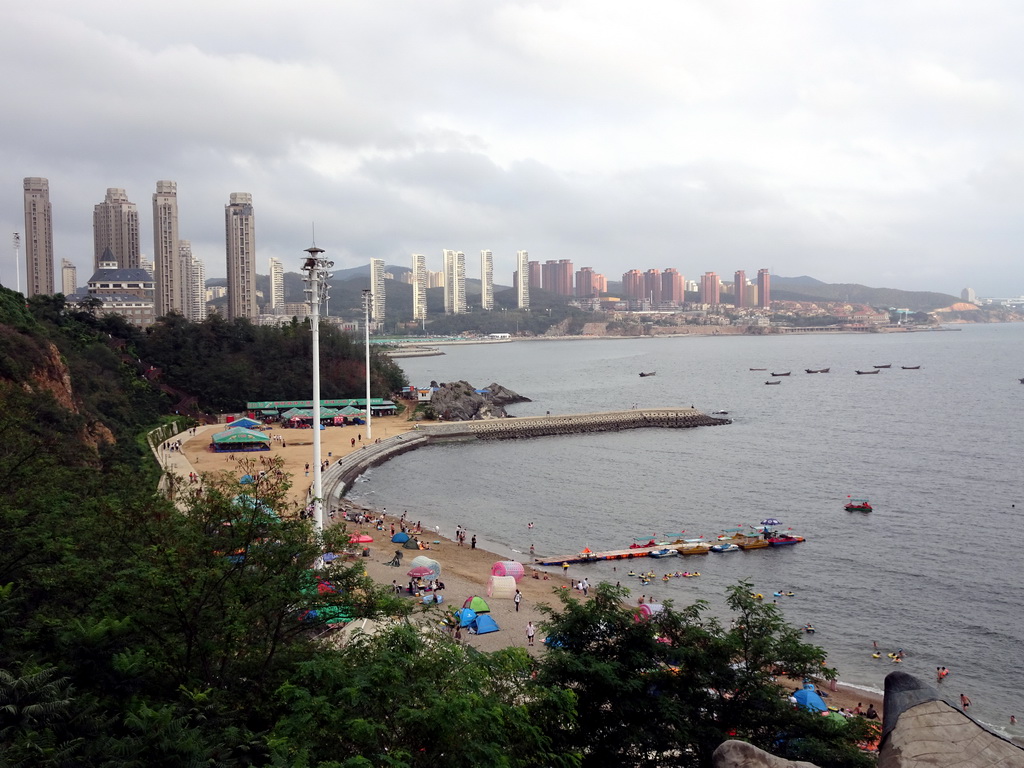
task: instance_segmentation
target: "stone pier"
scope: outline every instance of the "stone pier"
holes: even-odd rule
[[[368,445],[344,457],[326,470],[323,476],[325,507],[341,498],[362,472],[393,457],[427,444],[458,441],[515,439],[614,431],[642,428],[690,428],[728,424],[731,420],[712,417],[692,408],[661,408],[564,415],[554,415],[474,421],[439,423],[422,423],[418,429]]]

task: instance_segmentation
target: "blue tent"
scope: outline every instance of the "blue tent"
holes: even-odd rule
[[[247,417],[243,417],[235,420],[229,424],[233,427],[238,427],[251,429],[262,425],[261,422]]]
[[[472,625],[477,618],[476,612],[471,609],[464,608],[455,612],[454,616],[458,619],[460,627],[468,627]]]
[[[500,628],[491,616],[487,614],[478,614],[475,619],[471,627],[478,635],[499,631]]]
[[[822,698],[817,694],[813,688],[804,688],[794,692],[793,696],[799,705],[814,712],[828,712],[828,707]]]
[[[410,540],[410,534],[403,532],[398,532],[394,534],[391,540],[394,543],[404,543]]]
[[[252,475],[246,474],[240,478],[239,482],[242,484],[252,484],[256,482]]]

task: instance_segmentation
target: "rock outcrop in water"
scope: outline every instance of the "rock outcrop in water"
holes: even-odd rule
[[[466,381],[439,384],[432,381],[430,386],[435,389],[431,399],[431,405],[437,416],[447,421],[463,421],[507,418],[505,406],[519,402],[529,402],[531,400],[493,382],[483,390],[479,391]]]

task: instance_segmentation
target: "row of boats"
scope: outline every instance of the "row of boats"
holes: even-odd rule
[[[804,537],[796,535],[788,531],[781,531],[764,526],[750,526],[750,528],[728,529],[712,541],[703,538],[695,539],[682,539],[670,543],[662,541],[663,547],[650,552],[649,557],[658,558],[715,553],[724,553],[793,545],[805,541]],[[652,540],[645,544],[634,544],[633,548],[644,548],[658,545]]]
[[[863,370],[855,369],[855,373],[859,375],[878,374],[881,370],[891,368],[893,364],[873,365],[871,370]],[[765,381],[765,385],[777,385],[781,384],[780,378],[791,376],[792,371],[785,372],[771,372],[769,375],[774,379]],[[806,374],[825,374],[830,373],[830,367],[819,369],[804,369]],[[916,365],[914,366],[899,366],[903,370],[919,370],[922,366]],[[750,371],[767,371],[767,368],[749,368]]]

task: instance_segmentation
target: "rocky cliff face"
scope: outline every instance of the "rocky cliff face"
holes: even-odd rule
[[[519,402],[530,402],[529,399],[493,382],[483,391],[478,392],[475,387],[464,381],[444,383],[431,382],[431,388],[437,388],[432,397],[431,405],[438,417],[450,421],[459,421],[506,418],[505,406]]]
[[[48,392],[65,410],[77,414],[81,414],[73,392],[70,373],[64,363],[56,346],[49,342],[42,348],[43,360],[33,368],[27,379],[22,385],[27,392]],[[79,435],[81,441],[95,449],[105,443],[112,444],[117,441],[109,428],[100,421],[96,420],[86,424]]]

